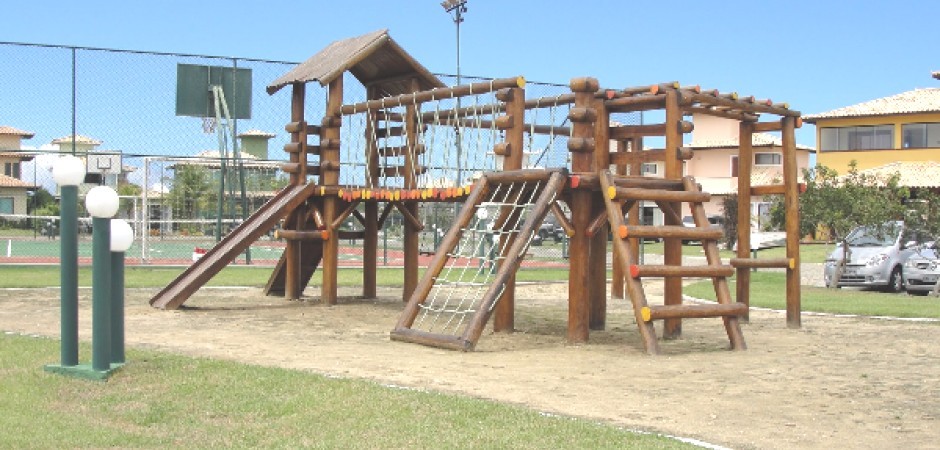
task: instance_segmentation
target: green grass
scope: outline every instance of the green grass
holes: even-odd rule
[[[669,438],[635,433],[590,421],[546,415],[525,408],[458,396],[385,387],[365,381],[333,379],[305,372],[261,367],[130,349],[127,364],[106,383],[76,379],[44,372],[40,367],[57,359],[58,341],[0,334],[0,371],[3,389],[0,418],[0,448],[258,448],[502,448],[693,448]]]
[[[801,244],[800,249],[800,258],[802,263],[823,263],[828,255],[834,248],[834,244]],[[758,251],[758,258],[781,258],[786,257],[786,251],[785,247],[775,247]],[[682,246],[682,252],[684,256],[704,256],[703,250],[701,244],[690,244]],[[658,243],[648,242],[644,244],[643,251],[648,254],[663,255],[663,242]],[[737,256],[735,252],[728,250],[720,250],[720,255],[723,261]]]
[[[914,318],[940,318],[940,299],[933,297],[918,297],[901,294],[893,294],[853,289],[830,289],[804,286],[801,290],[801,306],[803,311],[870,316],[884,316]],[[785,286],[785,275],[781,272],[759,272],[751,272],[750,305],[754,306],[782,310],[786,309]],[[699,281],[684,287],[683,292],[688,295],[699,298],[715,300],[715,294],[711,281]],[[733,298],[735,293],[734,279],[730,278],[730,288]]]

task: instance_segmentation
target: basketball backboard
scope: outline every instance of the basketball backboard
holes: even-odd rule
[[[86,154],[86,173],[91,174],[119,174],[122,170],[122,154],[115,152],[108,153],[102,152],[90,152]]]
[[[216,118],[215,103],[212,92],[211,86],[221,86],[231,115],[233,119],[251,119],[251,69],[241,68],[184,64],[178,64],[177,76],[176,107],[176,115],[181,116],[204,117]]]

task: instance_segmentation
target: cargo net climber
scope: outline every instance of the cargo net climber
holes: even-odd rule
[[[392,333],[392,339],[461,350],[472,350],[497,305],[511,291],[515,274],[540,224],[564,185],[565,171],[521,171],[486,173],[477,181],[457,219],[457,223],[448,233],[415,292],[409,300],[398,326]]]

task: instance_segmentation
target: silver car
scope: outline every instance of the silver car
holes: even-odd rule
[[[891,292],[904,291],[903,265],[919,246],[917,236],[905,230],[901,221],[891,224],[881,231],[868,227],[857,227],[845,238],[848,245],[848,255],[844,269],[837,283],[837,287],[861,287],[876,288]],[[824,267],[824,279],[829,286],[839,263],[843,258],[843,245],[838,245],[827,258]]]
[[[903,271],[905,283],[905,288],[909,294],[916,295],[927,295],[934,289],[940,277],[940,257],[934,243],[930,243],[918,251],[907,260],[904,265]]]

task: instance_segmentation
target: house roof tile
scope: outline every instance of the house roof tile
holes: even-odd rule
[[[75,135],[75,141],[77,144],[100,145],[102,142],[92,138],[86,136],[80,135]],[[55,139],[50,143],[55,144],[70,144],[72,141],[72,135],[70,135]]]
[[[35,133],[31,132],[22,130],[12,127],[8,126],[0,126],[0,135],[12,135],[19,136],[26,139],[29,139],[33,137]]]
[[[717,138],[696,140],[692,145],[693,148],[737,148],[739,145],[739,137],[731,138]],[[752,133],[752,146],[757,147],[783,147],[782,138],[766,133],[759,133]],[[806,146],[797,143],[796,148],[803,150],[816,151],[811,147]]]
[[[940,163],[933,161],[897,161],[880,166],[858,171],[862,174],[875,176],[881,178],[887,178],[897,174],[899,175],[899,185],[909,187],[940,187]]]
[[[16,178],[1,174],[0,175],[0,187],[9,188],[11,187],[16,188],[34,188],[35,186],[23,181]]]
[[[877,99],[816,114],[802,116],[806,122],[814,123],[819,119],[827,119],[904,114],[940,112],[940,88],[921,88],[890,96]]]

